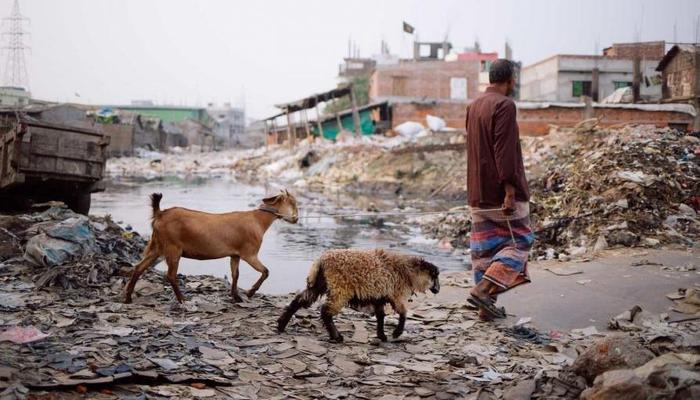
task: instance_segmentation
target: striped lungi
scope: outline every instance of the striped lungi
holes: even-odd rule
[[[529,202],[516,202],[515,212],[511,216],[506,216],[501,209],[486,209],[475,207],[471,208],[472,220],[470,242],[472,264],[476,283],[485,279],[495,284],[497,288],[490,293],[493,296],[530,281],[527,269],[528,253],[534,241],[534,235],[530,227]]]

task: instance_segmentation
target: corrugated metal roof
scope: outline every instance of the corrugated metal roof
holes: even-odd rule
[[[351,86],[346,86],[315,94],[299,100],[287,103],[276,104],[275,107],[291,112],[298,111],[315,107],[317,103],[328,101],[337,98],[345,96],[350,94]]]
[[[668,63],[676,56],[678,52],[696,52],[700,51],[700,46],[690,45],[674,45],[666,54],[661,60],[655,71],[663,71]]]

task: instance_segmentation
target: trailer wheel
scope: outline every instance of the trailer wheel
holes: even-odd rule
[[[74,196],[68,199],[66,199],[66,203],[70,209],[77,213],[88,215],[90,209],[91,203],[91,193],[82,193]]]

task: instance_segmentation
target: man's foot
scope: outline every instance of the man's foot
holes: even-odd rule
[[[495,319],[492,315],[482,308],[479,308],[478,316],[480,321],[485,322],[491,322]]]
[[[328,340],[332,343],[343,343],[344,339],[342,335],[338,334],[337,336],[330,337],[330,340]]]
[[[492,298],[488,296],[485,298],[480,298],[476,296],[472,295],[466,300],[474,306],[478,306],[480,310],[489,314],[494,318],[506,318],[505,309],[496,307]]]

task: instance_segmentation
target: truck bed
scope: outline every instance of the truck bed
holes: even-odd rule
[[[59,180],[89,182],[95,182],[101,180],[106,159],[106,149],[108,138],[96,130],[68,126],[34,120],[22,120],[3,134],[3,139],[0,143],[0,152],[2,159],[0,174],[0,189],[23,183],[29,178],[37,178],[43,180]]]

